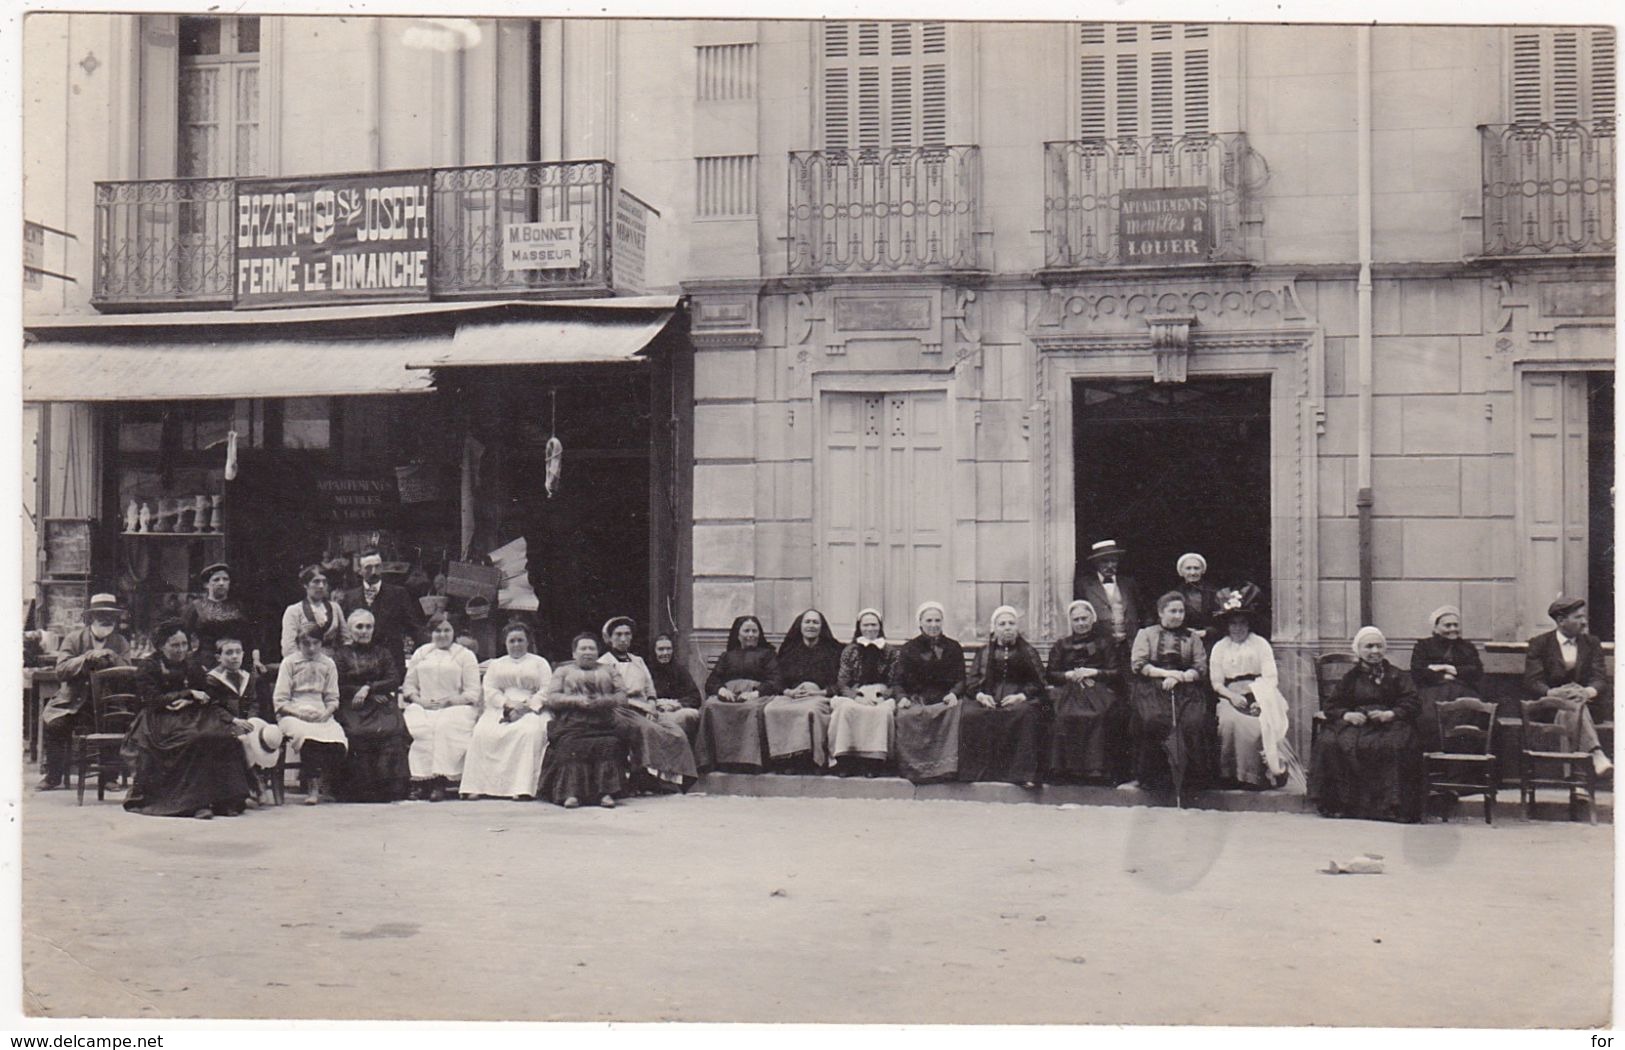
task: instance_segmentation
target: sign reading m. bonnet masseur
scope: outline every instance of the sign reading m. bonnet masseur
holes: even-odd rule
[[[237,307],[305,305],[340,302],[426,300],[429,296],[430,210],[430,174],[427,170],[281,179],[238,179],[235,214],[236,270],[234,277]]]

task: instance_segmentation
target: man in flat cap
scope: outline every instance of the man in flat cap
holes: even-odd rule
[[[1560,597],[1549,606],[1548,615],[1556,624],[1556,629],[1535,636],[1528,643],[1523,680],[1526,693],[1535,699],[1556,692],[1585,699],[1588,707],[1600,697],[1605,701],[1599,706],[1604,714],[1611,714],[1612,706],[1604,655],[1600,641],[1588,632],[1587,604],[1583,599]],[[1608,772],[1611,764],[1600,747],[1591,712],[1582,707],[1578,735],[1578,747],[1591,751],[1598,775]]]

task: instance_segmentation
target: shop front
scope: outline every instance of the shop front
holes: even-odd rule
[[[72,530],[84,549],[77,574],[42,572],[39,621],[58,629],[72,625],[79,590],[114,590],[130,611],[130,628],[140,636],[201,594],[200,570],[222,560],[232,567],[232,592],[256,626],[254,643],[273,659],[281,610],[301,597],[299,569],[322,561],[335,588],[355,584],[355,555],[366,546],[380,548],[388,580],[405,585],[427,610],[446,606],[491,656],[499,623],[512,614],[534,621],[549,643],[601,622],[608,607],[672,629],[677,613],[677,531],[687,487],[677,474],[689,366],[685,323],[677,299],[391,305],[79,318],[28,327],[24,369],[24,401],[73,404],[91,416],[92,447],[84,457],[96,497]]]

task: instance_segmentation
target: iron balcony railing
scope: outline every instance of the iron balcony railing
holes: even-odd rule
[[[1615,128],[1611,119],[1585,122],[1531,123],[1480,126],[1483,182],[1483,251],[1486,256],[1595,254],[1613,254],[1616,245]]]
[[[1050,142],[1045,144],[1045,264],[1047,268],[1115,267],[1174,262],[1201,263],[1247,260],[1242,221],[1249,191],[1260,176],[1244,133],[1202,134],[1174,136],[1122,137]],[[1170,224],[1171,234],[1159,235],[1159,222]],[[1155,206],[1164,205],[1171,210],[1159,216]],[[1192,209],[1183,217],[1174,209],[1180,207]]]
[[[235,180],[227,178],[99,182],[95,185],[95,266],[93,276],[93,303],[98,304],[148,305],[185,303],[229,305],[233,301]]]
[[[790,152],[789,183],[789,273],[814,274],[975,270],[979,265],[977,233],[981,187],[979,149],[974,146],[924,146]]]
[[[432,222],[428,266],[431,297],[443,299],[567,293],[604,293],[614,290],[612,250],[616,184],[613,164],[606,161],[575,161],[430,169]],[[95,263],[92,303],[102,310],[232,306],[235,301],[236,179],[230,178],[98,182],[95,187]],[[580,226],[580,265],[569,269],[506,269],[502,254],[504,227],[509,222],[572,222]]]

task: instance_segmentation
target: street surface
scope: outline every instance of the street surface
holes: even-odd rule
[[[26,1013],[49,1016],[814,1022],[902,1022],[1593,1027],[1610,1022],[1613,828],[1554,822],[1393,826],[1299,815],[949,802],[691,797],[634,800],[613,811],[494,801],[278,808],[210,822],[141,817],[64,792],[24,797],[22,950]],[[1366,851],[1385,856],[1385,874],[1328,876],[1316,869]]]

